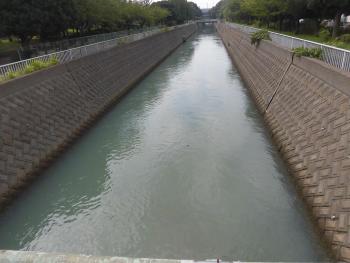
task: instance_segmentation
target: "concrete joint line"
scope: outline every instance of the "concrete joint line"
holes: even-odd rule
[[[71,77],[74,83],[78,88],[80,93],[82,92],[82,89],[75,77],[68,64],[65,64],[65,67],[67,71]]]
[[[283,74],[282,77],[278,83],[278,84],[275,90],[268,103],[264,112],[264,116],[266,114],[273,100],[278,92],[283,81],[290,68],[293,63],[294,57],[295,54],[293,52],[292,57],[292,58],[287,68]]]

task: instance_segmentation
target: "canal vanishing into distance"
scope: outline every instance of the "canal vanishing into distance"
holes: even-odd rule
[[[0,248],[5,249],[113,256],[187,259],[200,260],[218,258],[225,260],[258,261],[325,261],[327,257],[302,203],[298,197],[284,164],[271,140],[260,116],[220,39],[212,26],[206,26],[173,53],[125,97],[75,144],[0,215]]]

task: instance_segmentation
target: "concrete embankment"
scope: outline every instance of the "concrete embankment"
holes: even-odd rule
[[[291,172],[322,232],[331,245],[336,257],[341,260],[350,261],[350,159],[350,74],[327,65],[321,61],[304,57],[298,58],[293,53],[282,48],[269,41],[262,41],[258,47],[251,45],[249,35],[233,28],[224,23],[220,23],[217,27],[226,47],[263,115],[271,131],[273,137],[290,168]]]
[[[31,179],[37,173],[39,169],[45,167],[55,156],[69,145],[86,128],[102,113],[176,48],[187,38],[196,31],[196,24],[190,24],[128,44],[45,70],[0,85],[0,204],[4,203]]]

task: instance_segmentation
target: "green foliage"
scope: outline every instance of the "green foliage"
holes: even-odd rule
[[[166,25],[171,25],[180,24],[188,20],[193,20],[198,18],[202,15],[200,8],[193,2],[187,2],[187,0],[162,0],[164,1],[159,1],[152,4],[152,6],[157,6],[167,10],[168,14],[162,21],[164,21]]]
[[[269,37],[269,32],[266,30],[260,30],[251,34],[251,44],[254,45],[258,46],[260,44],[261,40],[271,40],[270,35]]]
[[[326,44],[331,46],[335,46],[339,48],[348,49],[350,50],[350,43],[346,43],[346,42],[335,39],[331,39],[331,40],[326,42]]]
[[[50,60],[43,62],[45,61],[35,60],[33,61],[22,70],[18,71],[14,71],[10,72],[5,76],[7,77],[2,77],[0,78],[0,82],[1,82],[17,78],[21,76],[29,74],[39,70],[47,68],[58,64],[58,60],[55,58],[51,58]]]
[[[163,27],[161,31],[164,32],[169,32],[170,31],[169,27],[164,27],[164,29]]]
[[[259,21],[259,24],[263,24],[269,28],[277,28],[281,31],[283,26],[289,31],[293,31],[299,34],[300,26],[300,19],[308,19],[318,23],[325,19],[332,19],[335,21],[333,31],[333,37],[337,36],[340,30],[340,18],[342,14],[350,14],[350,0],[221,0],[210,12],[218,18],[222,17],[229,21],[240,22],[251,24],[252,21]]]
[[[338,38],[336,39],[343,42],[344,42],[348,44],[350,44],[350,34],[345,34],[343,35],[342,35]]]
[[[0,52],[16,51],[19,47],[20,46],[18,42],[19,41],[10,41],[7,39],[0,39]]]
[[[321,48],[310,48],[301,47],[293,49],[294,54],[298,57],[305,56],[305,57],[309,57],[313,58],[322,59],[322,53],[323,53]]]
[[[27,46],[33,38],[40,37],[40,41],[60,39],[66,36],[73,31],[83,35],[93,33],[117,31],[119,30],[144,27],[162,23],[169,14],[168,10],[162,8],[156,5],[149,5],[148,0],[144,0],[144,2],[117,0],[37,0],[33,1],[25,0],[0,0],[0,35],[13,36],[17,37],[21,42],[23,46]],[[184,1],[187,8],[187,0],[171,0],[174,1]]]
[[[322,40],[327,41],[331,38],[331,35],[328,29],[321,29],[319,33],[319,36]]]

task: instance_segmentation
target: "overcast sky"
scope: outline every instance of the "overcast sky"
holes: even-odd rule
[[[215,6],[215,4],[220,0],[190,0],[188,1],[192,1],[194,2],[201,8],[210,8],[214,6]]]
[[[200,8],[210,8],[214,6],[215,6],[215,4],[220,0],[190,0],[196,3]]]

